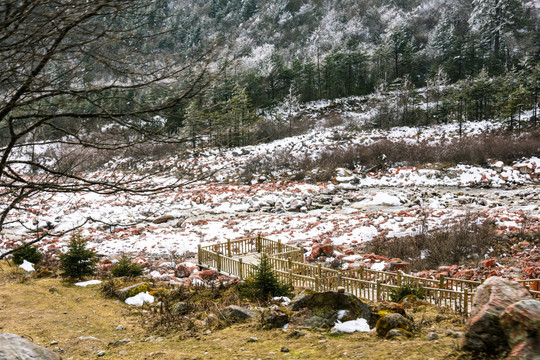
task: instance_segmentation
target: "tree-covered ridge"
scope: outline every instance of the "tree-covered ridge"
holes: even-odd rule
[[[540,60],[540,6],[533,0],[517,0],[433,1],[421,0],[319,1],[283,0],[268,2],[253,0],[215,1],[195,2],[190,5],[190,14],[186,15],[194,24],[183,39],[200,39],[220,37],[229,40],[233,55],[228,59],[233,66],[224,79],[205,100],[198,103],[212,108],[233,95],[234,84],[240,84],[245,90],[254,106],[261,108],[276,105],[292,94],[300,101],[328,99],[401,89],[404,84],[411,89],[427,86],[433,88],[443,77],[445,86],[459,83],[458,88],[465,88],[482,77],[499,78],[492,83],[498,93],[496,101],[492,92],[479,101],[474,93],[470,99],[446,99],[445,104],[436,104],[436,112],[447,111],[449,103],[474,102],[469,108],[481,107],[480,114],[471,115],[471,110],[458,110],[466,113],[467,119],[504,114],[505,101],[516,104],[509,107],[533,108],[538,101],[537,74],[534,70]],[[423,101],[429,102],[429,93]]]

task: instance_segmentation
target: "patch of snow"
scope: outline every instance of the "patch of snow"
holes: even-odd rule
[[[95,285],[100,284],[103,282],[100,280],[87,280],[89,281],[79,282],[78,282],[73,285],[81,287],[86,287],[90,285]]]
[[[33,263],[26,261],[28,260],[23,260],[23,263],[18,267],[28,272],[33,272],[35,271]]]
[[[271,301],[280,302],[280,306],[288,306],[290,304],[291,300],[291,299],[285,296],[282,296],[278,297],[273,297]]]
[[[338,310],[337,315],[337,319],[340,320],[345,316],[347,315],[349,311],[347,310]]]
[[[379,262],[377,263],[373,263],[371,266],[371,270],[383,271],[386,265],[386,263],[384,262]]]
[[[147,292],[142,292],[132,297],[127,298],[125,301],[126,304],[131,305],[137,306],[141,306],[145,303],[153,303],[154,301],[154,297]]]
[[[383,192],[380,192],[375,195],[370,203],[372,205],[394,206],[399,206],[402,204],[401,203],[400,199],[396,196]]]
[[[359,319],[343,322],[343,323],[338,320],[334,326],[333,328],[340,331],[347,333],[360,332],[367,332],[371,331],[367,322],[366,319],[360,318]]]

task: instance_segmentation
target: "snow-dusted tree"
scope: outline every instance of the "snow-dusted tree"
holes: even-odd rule
[[[520,24],[523,20],[523,12],[521,0],[473,0],[473,10],[469,19],[469,22],[472,28],[484,42],[489,45],[494,64],[492,66],[497,66],[503,54],[501,50],[513,51],[507,44],[511,37],[515,36],[514,32],[520,28]]]
[[[402,124],[408,124],[415,123],[417,120],[413,114],[415,112],[418,101],[418,94],[408,74],[402,79],[397,79],[394,85],[397,90],[397,103],[401,113],[401,120]]]
[[[414,40],[408,28],[402,24],[388,30],[383,41],[384,51],[389,58],[392,59],[393,73],[393,79],[399,78],[410,72],[413,61],[413,56],[416,50]]]
[[[217,105],[218,110],[211,115],[215,124],[214,127],[218,129],[219,133],[215,136],[218,146],[224,146],[229,147],[246,145],[250,143],[250,136],[251,126],[260,119],[255,110],[251,105],[250,99],[247,95],[245,88],[237,84],[233,90],[232,96],[221,104]]]
[[[429,36],[429,40],[427,50],[430,56],[436,60],[443,61],[447,59],[456,41],[454,32],[455,30],[455,26],[450,16],[447,12],[443,12],[439,21],[432,32]]]
[[[159,47],[162,39],[170,35],[169,18],[164,18],[162,4],[151,0],[69,0],[59,1],[37,0],[27,1],[3,0],[0,5],[0,229],[4,226],[8,214],[16,207],[24,211],[24,200],[38,193],[89,191],[104,193],[124,191],[144,193],[162,190],[162,186],[140,188],[137,176],[128,178],[118,172],[111,171],[101,176],[94,174],[85,177],[85,170],[91,170],[91,163],[108,161],[113,155],[163,142],[183,142],[189,139],[174,137],[164,129],[165,115],[207,87],[213,76],[209,76],[208,68],[215,55],[216,47],[181,54]],[[48,153],[37,152],[48,147]]]
[[[440,113],[441,102],[446,95],[447,91],[447,87],[449,83],[449,79],[445,71],[440,67],[439,68],[436,74],[428,79],[427,81],[425,93],[426,111],[426,115],[429,123],[433,117],[438,123],[443,119],[441,112]]]
[[[283,101],[283,106],[286,110],[287,112],[287,116],[289,124],[289,135],[292,136],[292,122],[293,118],[292,113],[298,106],[300,102],[299,99],[296,89],[294,86],[290,86],[288,94],[285,97]]]

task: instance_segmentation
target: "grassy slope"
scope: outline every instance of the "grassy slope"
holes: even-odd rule
[[[99,286],[83,288],[64,283],[58,279],[33,279],[21,284],[5,267],[0,273],[0,331],[19,334],[51,349],[58,347],[65,349],[60,355],[65,359],[83,359],[96,358],[98,350],[106,350],[104,358],[117,359],[272,359],[345,359],[349,358],[378,359],[455,359],[461,354],[454,349],[459,345],[459,340],[444,336],[446,329],[462,329],[462,322],[460,318],[443,313],[444,321],[435,323],[434,319],[440,312],[433,309],[412,314],[417,322],[424,320],[430,324],[423,327],[419,335],[408,341],[399,340],[391,341],[380,339],[373,333],[359,333],[334,336],[323,333],[304,331],[306,336],[295,339],[288,337],[291,331],[276,330],[266,331],[258,330],[256,324],[235,325],[206,335],[184,339],[177,332],[162,336],[163,342],[148,341],[150,334],[142,328],[140,310],[112,299],[105,298],[100,294]],[[442,336],[438,342],[428,341],[426,336],[429,331],[435,331]],[[114,346],[114,341],[130,338],[130,342]],[[102,341],[78,339],[91,336],[96,337]],[[252,336],[259,338],[258,342],[246,342]],[[280,352],[282,347],[290,348],[290,353]],[[123,325],[125,330],[116,330],[118,325]],[[57,292],[48,291],[53,286],[57,288]],[[49,344],[54,340],[59,342],[54,345]]]

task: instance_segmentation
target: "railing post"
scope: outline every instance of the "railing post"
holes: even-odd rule
[[[281,253],[282,251],[282,244],[281,239],[278,239],[278,253]]]
[[[294,286],[293,281],[293,274],[292,269],[289,269],[289,281],[291,286]]]
[[[398,270],[397,273],[397,284],[400,288],[402,284],[402,275],[401,270]]]
[[[216,265],[218,273],[221,271],[221,257],[219,251],[216,254]]]
[[[444,284],[445,280],[445,276],[441,274],[440,276],[439,283],[439,287],[440,289],[444,289],[445,288]]]
[[[364,273],[364,267],[362,266],[361,265],[359,274],[360,276],[360,280],[364,280],[363,271]]]
[[[288,269],[290,271],[292,271],[292,262],[291,258],[289,258],[287,259]]]
[[[256,244],[256,250],[259,254],[261,251],[261,237],[260,232],[257,237]]]
[[[243,262],[242,258],[239,258],[238,263],[238,275],[240,280],[243,280]]]
[[[199,243],[198,246],[198,257],[197,255],[198,261],[198,265],[201,265],[202,263],[202,253],[201,251],[202,247]]]
[[[315,291],[318,292],[320,291],[320,279],[317,275],[315,278]]]
[[[465,289],[464,292],[464,314],[467,315],[468,315],[468,303],[469,293],[468,289]]]
[[[317,276],[320,278],[322,278],[322,265],[320,264],[318,264],[317,269]]]
[[[338,287],[341,287],[342,285],[342,269],[339,270],[338,279]]]
[[[381,282],[382,281],[378,280],[376,282],[376,301],[380,301],[381,297]]]
[[[227,245],[228,257],[231,257],[231,240],[229,239],[227,239]]]

